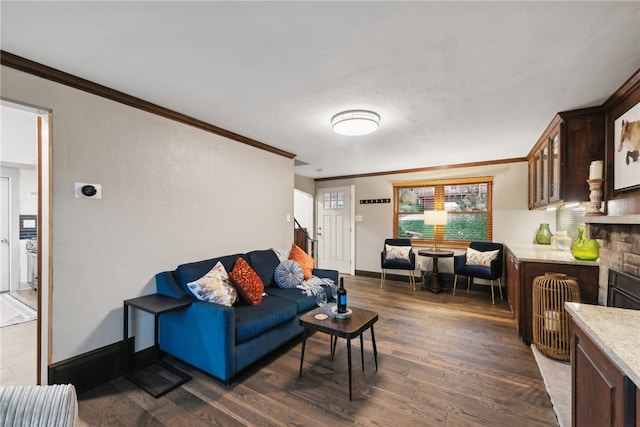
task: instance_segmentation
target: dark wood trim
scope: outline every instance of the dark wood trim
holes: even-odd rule
[[[433,171],[436,170],[446,170],[464,168],[484,166],[520,162],[527,162],[527,157],[519,157],[517,158],[512,158],[486,161],[472,162],[456,164],[444,165],[398,170],[374,172],[361,174],[319,178],[315,178],[315,182],[342,179],[347,179],[371,177],[398,174]]]
[[[216,126],[175,111],[90,81],[4,51],[0,49],[0,64],[17,70],[105,98],[181,123],[266,151],[288,158],[293,159],[296,155]]]
[[[624,101],[627,96],[636,89],[640,88],[640,69],[638,69],[623,85],[606,100],[602,106],[606,110],[611,110],[617,106],[620,102]]]
[[[123,342],[121,341],[65,360],[49,365],[48,370],[48,384],[73,384],[79,393],[108,382],[122,375],[124,367],[123,358]],[[133,356],[128,366],[132,368],[142,366],[153,361],[155,355],[153,346],[133,354],[134,340],[132,336],[127,342],[129,349],[129,354]]]

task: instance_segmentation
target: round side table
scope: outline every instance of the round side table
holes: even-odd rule
[[[436,294],[442,290],[438,282],[438,258],[453,257],[455,252],[451,250],[435,249],[422,249],[418,251],[418,255],[428,257],[433,259],[432,282],[429,289]]]

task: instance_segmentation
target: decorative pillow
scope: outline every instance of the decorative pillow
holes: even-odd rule
[[[199,279],[187,284],[188,288],[198,299],[203,301],[221,304],[227,306],[233,305],[238,299],[238,295],[236,290],[229,280],[229,277],[222,263],[218,262],[209,272]]]
[[[256,306],[261,303],[264,290],[264,283],[257,274],[243,258],[238,257],[232,270],[229,274],[229,277],[240,295],[244,301],[251,305]]]
[[[484,252],[475,250],[469,247],[466,254],[466,265],[477,265],[489,267],[491,266],[491,261],[497,258],[499,250],[488,251]]]
[[[285,260],[278,265],[275,270],[275,281],[280,288],[294,288],[302,282],[304,278],[304,274],[302,268],[298,262],[293,260]]]
[[[283,249],[279,248],[272,248],[273,252],[274,251],[281,262],[289,259],[290,249],[290,248]]]
[[[394,246],[385,244],[386,252],[386,259],[402,259],[409,260],[410,258],[409,254],[410,254],[412,247],[410,246]]]
[[[307,280],[313,277],[312,271],[315,264],[315,260],[311,257],[303,250],[294,243],[293,243],[291,247],[289,258],[290,259],[298,262],[302,268],[304,275],[304,279]]]

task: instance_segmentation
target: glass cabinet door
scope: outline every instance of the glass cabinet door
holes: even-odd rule
[[[549,202],[555,202],[561,200],[560,187],[561,189],[561,162],[560,139],[559,132],[557,132],[549,138],[550,156],[549,185]]]
[[[533,208],[536,204],[537,199],[536,186],[537,182],[536,167],[535,158],[531,158],[528,163],[528,204],[529,208]]]
[[[547,204],[548,200],[549,176],[549,146],[545,144],[541,148],[539,152],[535,157],[536,165],[536,196],[536,206]]]

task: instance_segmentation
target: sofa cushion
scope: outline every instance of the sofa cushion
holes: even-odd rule
[[[297,261],[301,266],[303,270],[304,274],[304,279],[307,280],[313,277],[312,271],[315,264],[315,260],[310,256],[307,253],[294,243],[293,243],[291,247],[289,258],[291,260]]]
[[[220,304],[228,306],[232,306],[238,299],[237,291],[231,283],[227,272],[221,262],[218,262],[211,270],[198,280],[188,283],[187,285],[195,297],[203,301]]]
[[[238,257],[236,262],[232,270],[229,274],[229,278],[237,290],[242,299],[247,303],[253,306],[257,306],[261,303],[264,290],[264,285],[262,281],[255,271],[251,267],[245,259]]]
[[[221,262],[227,272],[232,270],[238,257],[245,256],[241,254],[237,254],[233,255],[225,256],[180,265],[176,270],[178,280],[180,285],[187,294],[192,295],[187,285],[189,283],[199,279],[212,269],[218,262]]]
[[[281,288],[294,288],[302,282],[304,278],[304,274],[302,268],[298,262],[293,260],[284,260],[277,266],[274,274],[277,285]]]
[[[273,287],[277,286],[274,277],[274,272],[280,261],[276,253],[271,248],[266,250],[258,250],[250,252],[246,254],[250,264],[253,269],[263,281],[264,287]]]
[[[317,308],[316,300],[316,296],[307,296],[301,289],[293,288],[273,288],[266,290],[269,296],[281,298],[289,300],[295,303],[297,307],[297,314],[304,313],[314,308]],[[328,301],[331,297],[329,290]]]
[[[236,344],[246,341],[282,323],[295,317],[297,313],[297,308],[296,303],[288,299],[271,296],[265,296],[259,306],[251,306],[243,304],[234,306],[234,312],[236,328]]]

